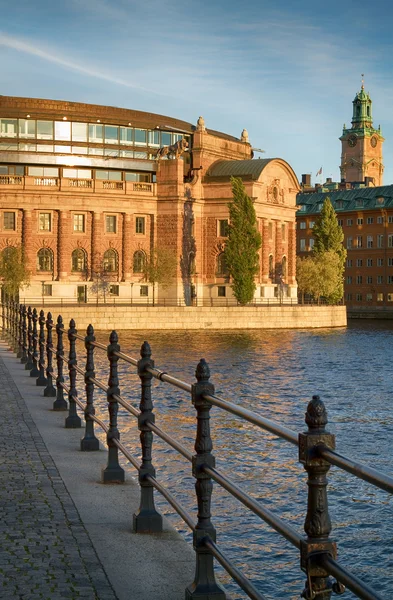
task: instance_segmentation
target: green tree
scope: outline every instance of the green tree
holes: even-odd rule
[[[19,290],[29,286],[30,282],[30,272],[28,268],[24,250],[19,246],[9,246],[3,250],[0,260],[0,277],[2,281],[2,286],[3,292],[9,297],[15,299],[19,296]]]
[[[315,259],[311,256],[303,258],[297,257],[296,273],[296,277],[298,286],[298,290],[302,297],[302,303],[304,303],[304,296],[307,295],[314,296],[314,282],[317,277],[317,268]]]
[[[338,301],[342,296],[337,296],[342,278],[340,274],[340,257],[332,250],[304,258],[297,258],[297,276],[298,288],[304,303],[304,295],[307,294],[311,296],[319,302],[321,297],[326,298],[328,302],[332,303]]]
[[[330,275],[335,283],[335,287],[328,285],[330,292],[325,295],[329,303],[335,303],[343,297],[344,289],[343,283],[346,257],[346,250],[343,245],[344,235],[342,228],[338,223],[335,211],[329,198],[327,197],[324,202],[321,212],[314,226],[313,231],[314,244],[313,251],[314,256],[319,256],[327,252],[333,252],[338,256],[337,267],[337,274],[332,269],[333,260],[331,257],[326,261],[331,266],[326,271],[326,276]]]
[[[247,194],[243,183],[240,178],[231,177],[233,200],[229,205],[229,224],[228,239],[225,248],[225,258],[232,281],[232,287],[234,295],[240,304],[245,305],[253,299],[256,287],[255,280],[259,266],[259,252],[262,242],[261,236],[257,229],[257,222],[255,210],[251,199]]]
[[[176,277],[177,271],[177,258],[175,253],[173,250],[162,247],[156,247],[151,252],[145,266],[145,277],[147,281],[153,284],[153,306],[155,303],[155,290],[156,284],[158,284],[165,288],[169,287],[172,284]]]

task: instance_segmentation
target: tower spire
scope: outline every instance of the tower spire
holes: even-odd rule
[[[362,78],[361,85],[361,89],[364,90],[364,74],[362,72],[361,76]]]

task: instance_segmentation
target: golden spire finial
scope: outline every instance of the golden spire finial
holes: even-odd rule
[[[362,80],[361,89],[364,90],[364,74],[361,74]]]

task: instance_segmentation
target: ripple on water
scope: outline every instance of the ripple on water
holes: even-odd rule
[[[304,412],[313,394],[318,393],[326,404],[329,417],[328,429],[337,436],[337,449],[341,453],[390,473],[393,466],[393,414],[391,408],[393,384],[393,364],[392,357],[393,324],[357,322],[346,329],[312,331],[308,330],[225,332],[146,332],[142,334],[125,331],[119,334],[122,351],[137,358],[143,339],[149,340],[156,366],[188,382],[195,381],[195,368],[202,355],[209,364],[217,394],[297,431],[305,431]],[[229,475],[239,486],[302,533],[306,507],[307,490],[305,469],[297,462],[296,447],[214,407],[211,416],[213,444],[218,468]],[[338,541],[339,560],[388,599],[392,585],[393,561],[391,551],[393,528],[391,496],[333,467],[329,474],[329,506],[333,526],[332,537]],[[268,600],[298,599],[304,585],[304,575],[300,572],[298,551],[215,484],[212,505],[212,514],[220,546]],[[194,443],[195,411],[187,395],[160,382],[153,382],[153,394],[157,425],[181,441],[192,453]],[[177,498],[196,519],[194,482],[188,462],[155,437],[153,453],[158,479],[175,490]],[[138,408],[140,398],[140,381],[133,368],[119,361],[121,395]],[[120,407],[119,424],[122,440],[136,457],[140,457],[139,435],[136,420]],[[191,535],[184,524],[163,499],[157,496],[158,507],[191,542]],[[218,572],[234,600],[247,598],[218,566]],[[107,380],[107,363],[103,352],[96,351],[96,370],[98,379]],[[95,403],[99,416],[106,418],[106,395],[97,390]],[[98,334],[99,340],[107,344],[108,334]],[[355,598],[350,592],[346,592],[345,598]]]

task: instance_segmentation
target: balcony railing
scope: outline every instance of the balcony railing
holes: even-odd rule
[[[30,190],[36,187],[56,189],[59,191],[66,191],[70,188],[76,188],[87,193],[99,193],[104,190],[113,193],[132,194],[137,193],[151,196],[155,194],[156,190],[156,183],[144,183],[124,181],[103,180],[70,178],[46,177],[36,177],[13,175],[0,175],[0,185],[13,187],[18,186],[20,190],[28,189]]]

